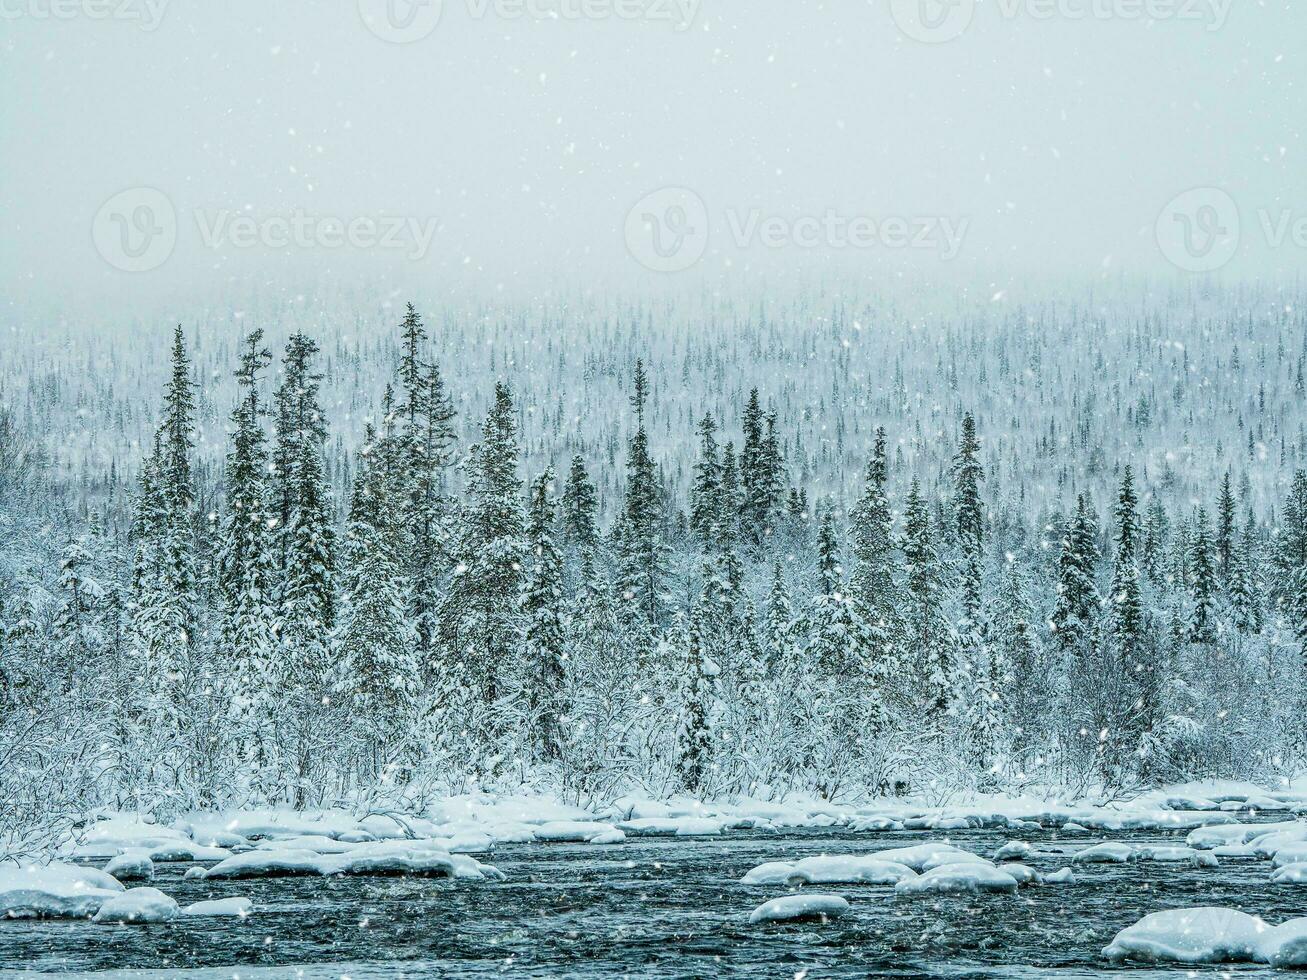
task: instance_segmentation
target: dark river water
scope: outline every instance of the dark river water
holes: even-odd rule
[[[1263,967],[1111,969],[1100,954],[1115,933],[1152,910],[1204,905],[1232,906],[1275,922],[1307,914],[1307,888],[1269,884],[1270,862],[1225,859],[1219,869],[1191,869],[1156,863],[1076,866],[1075,884],[1023,887],[1018,894],[898,900],[890,887],[818,885],[811,890],[845,896],[853,907],[846,917],[826,923],[750,926],[746,916],[760,903],[789,891],[785,886],[742,886],[737,880],[757,863],[828,853],[859,853],[940,838],[930,833],[842,834],[825,830],[779,834],[738,832],[707,839],[640,838],[619,846],[506,844],[483,858],[507,873],[504,883],[387,878],[289,878],[220,882],[182,881],[187,864],[159,865],[155,885],[183,904],[205,899],[247,895],[257,907],[250,919],[187,919],[151,926],[99,926],[81,921],[0,921],[0,969],[5,977],[116,971],[121,977],[163,978],[191,969],[190,978],[346,977],[361,980],[431,977],[747,977],[754,978],[891,977],[1285,976]],[[988,856],[1010,837],[1074,850],[1103,838],[988,832],[950,833],[951,841]],[[1183,843],[1183,834],[1120,833],[1110,839],[1142,843]],[[1069,863],[1068,859],[1036,856],[1026,862],[1045,874]]]

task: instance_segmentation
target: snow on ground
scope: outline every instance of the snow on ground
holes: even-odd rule
[[[253,909],[253,904],[250,899],[241,897],[228,898],[202,901],[192,903],[181,910],[181,914],[185,916],[202,917],[227,917],[232,916],[244,918],[250,915]]]
[[[121,881],[132,880],[153,880],[155,873],[154,864],[147,850],[131,848],[110,859],[104,866],[104,872]]]
[[[449,853],[443,840],[379,841],[357,845],[344,852],[319,853],[309,849],[255,849],[224,860],[206,871],[202,876],[211,879],[232,879],[308,875],[401,875],[496,880],[503,880],[502,872],[490,865],[482,864],[470,856]]]
[[[904,879],[916,877],[916,872],[905,865],[868,856],[823,855],[792,862],[768,862],[749,871],[740,881],[744,884],[777,884],[784,883],[795,885],[845,883],[892,885]]]
[[[1274,928],[1259,918],[1233,909],[1218,907],[1202,907],[1152,913],[1119,933],[1103,953],[1111,960],[1140,960],[1150,962],[1177,962],[1193,964],[1250,962],[1282,967],[1307,965],[1307,918],[1294,919]]]
[[[842,897],[831,895],[804,894],[783,897],[771,900],[756,908],[748,917],[751,924],[791,921],[816,920],[823,921],[841,916],[849,911],[849,903]]]
[[[1084,849],[1073,855],[1072,859],[1073,863],[1126,863],[1134,858],[1134,849],[1131,845],[1117,842],[1104,842]]]
[[[97,912],[105,902],[124,891],[124,886],[114,878],[97,869],[53,862],[48,865],[0,865],[0,918],[84,918]]]
[[[943,865],[925,872],[918,877],[899,882],[895,887],[896,896],[907,897],[927,896],[933,894],[980,891],[1015,893],[1018,887],[1018,880],[1014,875],[988,864],[967,863]]]
[[[166,922],[178,916],[180,912],[177,902],[156,888],[143,886],[115,894],[104,902],[93,917],[94,923],[129,924],[140,924]]]

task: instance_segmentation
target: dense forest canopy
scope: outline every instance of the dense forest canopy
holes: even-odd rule
[[[422,309],[389,302],[335,315],[288,304],[111,329],[30,321],[9,325],[0,381],[0,787],[22,803],[0,828],[10,849],[29,847],[91,804],[165,812],[221,802],[419,799],[472,785],[524,785],[592,803],[635,786],[656,793],[775,795],[801,789],[843,798],[901,790],[1080,788],[1114,791],[1200,774],[1277,777],[1302,761],[1307,592],[1307,320],[1296,295],[1249,289],[1162,292],[1014,306],[999,296],[941,311],[818,289],[784,301],[617,301]]]

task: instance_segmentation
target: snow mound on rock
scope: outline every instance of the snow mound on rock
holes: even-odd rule
[[[814,920],[823,921],[841,916],[848,912],[849,904],[843,897],[831,895],[812,895],[806,894],[783,897],[771,900],[756,908],[749,916],[749,922],[753,924],[777,922]]]
[[[1090,847],[1075,854],[1072,858],[1072,863],[1127,863],[1135,858],[1135,849],[1130,845],[1117,842],[1105,842]]]
[[[0,918],[84,918],[97,912],[106,901],[124,891],[124,886],[116,879],[100,870],[63,863],[53,863],[48,865],[0,865]]]
[[[933,894],[967,892],[1015,892],[1018,887],[1018,880],[1006,871],[984,864],[967,863],[941,866],[928,871],[916,878],[902,881],[895,886],[896,895],[909,897]]]
[[[129,880],[153,880],[155,873],[154,864],[147,851],[134,849],[122,853],[110,859],[104,867],[104,872],[122,881]]]
[[[180,912],[176,901],[156,888],[146,886],[134,888],[115,895],[104,902],[91,920],[98,923],[142,924],[166,922],[178,916]]]
[[[1307,966],[1307,918],[1296,918],[1274,928],[1260,918],[1233,909],[1218,907],[1202,907],[1152,913],[1119,933],[1103,952],[1111,961],[1138,960],[1147,962],[1216,963],[1265,963],[1276,967]]]

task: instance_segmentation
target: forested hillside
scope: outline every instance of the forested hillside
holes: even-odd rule
[[[1198,775],[1277,777],[1302,763],[1307,625],[1307,322],[1297,296],[1273,291],[1132,293],[1019,307],[1002,297],[924,305],[819,290],[783,301],[589,301],[532,307],[426,308],[373,302],[342,314],[270,302],[234,315],[177,310],[178,325],[10,323],[0,378],[0,789],[22,804],[0,819],[8,848],[33,847],[88,804],[166,812],[221,803],[424,799],[474,786],[530,786],[588,804],[630,790],[715,796],[811,790],[838,799],[898,791],[1091,787],[1117,791]]]

